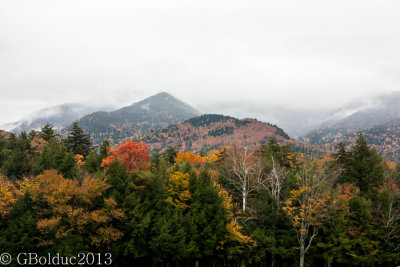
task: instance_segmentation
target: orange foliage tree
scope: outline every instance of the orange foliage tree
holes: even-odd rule
[[[124,215],[122,210],[117,208],[117,202],[112,198],[106,198],[100,203],[99,199],[110,186],[103,179],[97,178],[86,177],[81,184],[76,180],[66,179],[54,170],[50,170],[37,177],[37,182],[29,189],[31,197],[34,203],[33,207],[39,216],[37,223],[37,228],[41,234],[38,238],[40,241],[39,246],[57,245],[63,240],[67,240],[73,236],[78,236],[87,238],[91,245],[97,247],[101,245],[109,245],[114,241],[122,237],[122,233],[113,227],[111,223],[114,219],[119,219]]]
[[[175,159],[176,164],[179,164],[183,162],[188,162],[192,165],[201,164],[201,165],[205,163],[205,159],[199,155],[197,155],[192,152],[186,152],[184,153],[178,153]]]
[[[76,154],[74,158],[78,165],[78,168],[81,168],[83,166],[84,162],[84,156],[79,154]]]
[[[127,170],[132,170],[142,168],[147,170],[150,166],[149,160],[150,156],[148,149],[147,144],[143,142],[134,142],[129,140],[115,149],[110,149],[108,157],[104,158],[100,166],[106,169],[112,162],[118,161],[122,163],[126,166]]]

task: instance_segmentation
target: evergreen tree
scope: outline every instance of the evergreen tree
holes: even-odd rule
[[[73,179],[72,178],[76,177],[77,171],[78,173],[78,168],[77,163],[75,159],[74,154],[70,152],[69,152],[67,153],[66,153],[61,164],[59,168],[60,173],[64,175],[64,177]]]
[[[44,146],[40,154],[34,159],[33,164],[34,173],[39,174],[46,170],[55,169],[59,170],[62,164],[67,153],[67,149],[61,142],[54,138],[53,138]]]
[[[38,132],[35,130],[31,130],[28,135],[28,138],[31,140],[38,136],[39,136],[39,132]]]
[[[48,123],[46,123],[41,129],[41,131],[39,133],[39,137],[43,138],[44,140],[49,141],[57,136],[54,129],[52,125]]]
[[[98,171],[100,168],[100,162],[99,157],[100,157],[93,149],[88,155],[84,163],[83,168],[90,173],[94,173]]]
[[[11,211],[9,217],[7,221],[7,225],[3,225],[0,231],[0,235],[5,239],[1,240],[0,238],[0,247],[6,248],[7,252],[12,254],[15,256],[22,251],[38,252],[37,243],[37,238],[38,232],[36,226],[36,217],[34,212],[32,208],[32,201],[28,193],[27,193],[19,199]]]
[[[8,146],[6,138],[5,138],[1,132],[0,133],[0,170],[6,158],[8,152],[7,147]]]
[[[89,153],[91,145],[90,138],[90,136],[89,135],[84,133],[83,128],[79,127],[78,122],[74,122],[72,127],[68,134],[67,138],[64,141],[66,146],[68,150],[74,154],[79,154],[84,156],[85,158]]]
[[[101,164],[101,161],[108,156],[109,151],[110,147],[110,143],[109,140],[104,140],[100,148],[99,157],[99,164]]]
[[[25,132],[22,132],[18,138],[15,137],[15,135],[10,135],[9,143],[9,152],[6,157],[7,157],[3,165],[3,170],[5,174],[9,177],[22,178],[22,176],[30,174],[31,170],[31,163],[33,156],[33,151],[29,140]]]
[[[175,162],[175,157],[177,156],[178,152],[176,148],[172,147],[168,147],[164,153],[163,156],[171,163],[169,164],[174,164]]]
[[[383,184],[384,168],[382,159],[375,149],[370,149],[363,135],[359,134],[356,144],[353,148],[350,154],[350,159],[347,164],[345,164],[344,182],[353,182],[359,187],[361,191],[366,193],[379,186]]]
[[[372,190],[377,188],[383,184],[384,170],[383,160],[376,150],[369,147],[362,133],[359,133],[356,143],[350,151],[346,151],[344,143],[340,143],[338,146],[338,152],[333,156],[336,160],[335,164],[341,167],[342,172],[338,181],[340,183],[354,183],[362,192],[366,194]]]

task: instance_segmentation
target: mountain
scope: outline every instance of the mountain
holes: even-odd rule
[[[43,109],[22,120],[15,122],[5,124],[0,126],[0,129],[2,129],[18,134],[23,131],[28,132],[31,130],[38,130],[42,127],[47,123],[51,124],[57,129],[62,129],[70,125],[71,123],[87,114],[100,110],[109,109],[109,107],[102,107],[95,105],[86,104],[78,103],[73,103],[71,104],[64,104]]]
[[[395,119],[388,122],[381,124],[376,125],[370,128],[358,131],[359,132],[351,132],[343,135],[339,138],[331,139],[327,140],[323,140],[317,144],[318,148],[327,152],[335,152],[337,145],[341,142],[345,143],[347,149],[350,149],[355,143],[358,137],[359,133],[362,133],[370,146],[374,148],[384,157],[391,160],[396,162],[400,160],[400,119]]]
[[[183,121],[201,114],[197,110],[167,93],[163,92],[131,105],[111,112],[95,112],[85,116],[78,121],[79,125],[91,136],[91,141],[95,144],[101,143],[104,139],[108,139],[112,141],[117,141],[125,138],[132,137],[136,138],[142,135],[152,129],[160,129]]]
[[[365,130],[390,121],[400,117],[400,92],[394,92],[387,94],[381,95],[372,99],[363,99],[358,102],[349,104],[339,109],[328,117],[324,122],[320,124],[318,128],[309,132],[300,138],[298,140],[311,144],[324,144],[336,141],[341,139],[348,135],[352,135],[358,131]]]
[[[400,157],[400,126],[400,92],[381,95],[373,99],[364,100],[356,104],[345,106],[335,112],[323,123],[316,129],[299,138],[299,141],[316,146],[325,151],[332,152],[336,150],[335,148],[339,142],[344,142],[349,148],[354,144],[359,132],[363,133],[367,141],[385,157],[397,161]]]
[[[207,114],[187,120],[187,121],[158,130],[152,130],[139,139],[148,144],[151,151],[157,149],[163,151],[170,146],[178,148],[182,152],[190,150],[196,152],[204,150],[208,151],[221,146],[230,146],[233,144],[246,145],[255,148],[263,144],[267,143],[269,139],[273,137],[282,143],[294,143],[284,131],[276,126],[253,119],[245,119],[241,120],[227,116],[211,114]]]

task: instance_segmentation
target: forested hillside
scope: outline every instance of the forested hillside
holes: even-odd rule
[[[114,266],[147,266],[158,265],[181,266],[393,266],[400,264],[400,165],[383,161],[380,155],[370,147],[362,135],[357,136],[356,143],[350,150],[341,145],[332,157],[294,153],[285,136],[280,139],[270,137],[265,144],[253,148],[245,144],[225,145],[200,155],[191,151],[179,152],[173,146],[151,156],[147,143],[128,141],[112,148],[107,140],[96,150],[91,149],[90,138],[76,122],[64,139],[58,136],[50,124],[37,132],[0,135],[0,247],[14,257],[22,251],[36,252],[40,255],[59,253],[66,256],[86,252],[111,256]],[[247,122],[219,116],[210,116],[187,121],[194,126],[225,121],[237,126]],[[215,128],[210,136],[230,130],[226,128]]]
[[[191,151],[196,152],[205,151],[209,151],[213,149],[217,149],[222,146],[228,146],[234,144],[239,144],[255,148],[267,143],[269,139],[274,138],[284,143],[294,143],[284,131],[276,126],[258,121],[254,119],[246,119],[240,120],[232,117],[214,114],[208,114],[193,118],[181,123],[158,130],[152,130],[139,139],[148,144],[151,151],[157,149],[162,152],[169,147],[175,147],[182,152]]]
[[[395,119],[383,124],[378,124],[370,128],[362,130],[358,132],[341,133],[333,129],[326,129],[322,131],[315,131],[311,133],[306,137],[301,139],[301,141],[311,144],[315,147],[328,153],[332,153],[336,150],[338,145],[341,143],[345,144],[347,149],[350,149],[355,143],[359,134],[362,133],[370,145],[374,148],[384,157],[392,161],[398,161],[400,158],[400,119]],[[329,130],[331,132],[327,134]]]

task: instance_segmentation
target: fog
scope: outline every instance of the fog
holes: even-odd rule
[[[398,73],[400,65],[400,30],[399,1],[327,1],[321,0],[303,1],[112,1],[0,1],[0,125],[27,117],[37,110],[65,103],[88,103],[92,105],[125,106],[161,91],[169,92],[202,112],[222,113],[239,117],[253,117],[285,126],[321,120],[347,103],[364,98],[371,98],[384,92],[399,91],[400,77]]]

